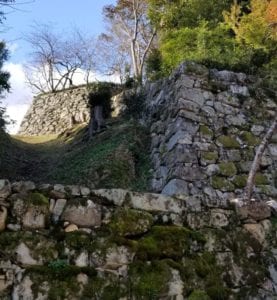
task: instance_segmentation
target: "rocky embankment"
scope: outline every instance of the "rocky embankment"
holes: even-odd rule
[[[196,196],[212,206],[223,205],[229,199],[241,195],[246,184],[247,177],[257,148],[276,115],[277,105],[273,94],[263,87],[259,78],[241,73],[226,71],[210,70],[203,66],[190,62],[185,62],[173,72],[169,78],[145,85],[142,95],[140,96],[145,99],[145,122],[150,129],[151,139],[151,156],[154,171],[152,181],[152,187],[153,191],[170,195],[181,194]],[[276,179],[277,151],[277,135],[275,134],[268,146],[262,158],[260,170],[256,177],[255,196],[266,201],[271,197],[277,199]]]
[[[275,299],[277,291],[277,278],[276,217],[272,216],[270,208],[261,202],[254,202],[250,205],[242,207],[229,203],[223,208],[211,207],[188,196],[171,197],[159,194],[136,193],[121,189],[101,190],[91,190],[83,186],[43,185],[36,186],[33,182],[11,182],[0,179],[0,299],[176,299]]]

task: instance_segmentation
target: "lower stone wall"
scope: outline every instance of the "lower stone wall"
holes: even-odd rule
[[[150,127],[152,141],[151,150],[151,157],[153,164],[153,169],[152,191],[169,195],[182,194],[189,196],[199,197],[210,206],[226,206],[227,200],[242,194],[253,159],[258,146],[275,116],[277,107],[275,103],[260,86],[258,79],[244,74],[225,71],[209,70],[203,66],[188,62],[183,64],[168,78],[145,86],[143,93],[146,105],[145,122]],[[255,196],[266,200],[277,197],[276,175],[277,157],[277,135],[275,134],[262,159],[260,170],[256,178]]]
[[[53,93],[42,94],[35,97],[31,106],[25,116],[21,124],[18,134],[23,135],[35,135],[58,134],[63,132],[67,129],[72,128],[73,124],[88,123],[89,121],[90,112],[88,105],[88,95],[89,93],[85,85],[80,87],[72,88],[70,89]]]
[[[121,189],[103,190],[91,190],[83,186],[43,185],[36,186],[33,182],[17,182],[11,183],[6,180],[0,180],[0,299],[181,299],[274,299],[277,293],[276,220],[269,207],[260,202],[253,202],[249,205],[241,207],[239,202],[227,203],[226,208],[210,208],[190,197],[171,197],[158,194],[136,193]]]

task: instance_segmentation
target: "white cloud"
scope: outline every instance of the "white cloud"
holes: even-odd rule
[[[10,42],[6,44],[7,48],[8,49],[10,54],[14,54],[16,52],[19,47],[19,46],[18,44],[13,42]]]
[[[9,72],[11,76],[10,81],[11,88],[10,93],[7,93],[2,101],[7,110],[7,114],[10,118],[16,122],[16,124],[12,126],[8,126],[8,132],[12,133],[16,133],[19,128],[21,122],[30,104],[31,104],[33,95],[29,87],[27,86],[23,69],[23,67],[21,64],[7,63],[4,67],[5,70]]]

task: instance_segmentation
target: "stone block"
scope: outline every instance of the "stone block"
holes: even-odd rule
[[[69,200],[61,217],[61,220],[70,222],[80,227],[97,227],[101,225],[102,218],[101,207],[97,204],[90,200],[80,201],[80,202],[76,200],[72,201]]]
[[[9,181],[4,179],[0,180],[0,198],[1,198],[5,199],[6,198],[11,194],[11,185]]]
[[[188,183],[183,180],[177,179],[172,179],[166,184],[162,191],[162,195],[163,194],[171,196],[174,195],[183,194],[188,195],[189,192],[188,187]]]

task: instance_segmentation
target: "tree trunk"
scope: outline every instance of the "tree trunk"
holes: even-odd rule
[[[266,147],[268,144],[273,135],[277,128],[277,118],[275,115],[275,118],[272,124],[268,130],[257,150],[255,157],[250,170],[247,182],[245,189],[244,197],[244,201],[249,202],[250,202],[253,192],[255,177],[258,170],[260,166],[261,159]]]
[[[104,119],[103,114],[103,106],[99,105],[95,105],[97,106],[92,107],[91,112],[91,116],[89,126],[89,138],[93,138],[92,137],[95,133],[100,131],[101,129],[105,127]]]

